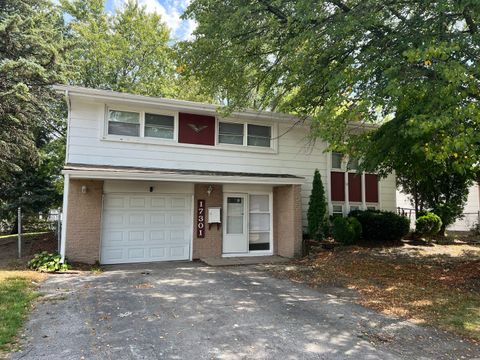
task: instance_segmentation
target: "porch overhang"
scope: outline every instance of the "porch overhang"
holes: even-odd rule
[[[104,165],[76,164],[65,164],[62,174],[67,175],[72,179],[92,179],[115,180],[133,180],[156,181],[190,182],[197,183],[248,184],[290,185],[303,185],[305,178],[287,174],[252,173],[200,170],[149,168],[120,166]]]

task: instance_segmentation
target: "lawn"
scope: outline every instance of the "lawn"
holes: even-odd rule
[[[15,338],[24,321],[26,316],[30,309],[32,301],[37,296],[36,291],[37,284],[45,278],[44,274],[31,271],[18,271],[0,270],[0,356],[2,351],[8,351],[15,342]]]
[[[395,248],[367,248],[357,246],[338,248],[333,251],[322,251],[303,259],[295,261],[289,264],[272,266],[269,270],[278,276],[305,283],[313,287],[342,286],[356,291],[355,301],[362,305],[387,314],[409,319],[414,322],[434,326],[438,328],[456,333],[475,342],[480,342],[480,246],[460,244],[450,245],[426,245],[422,246],[405,244]]]

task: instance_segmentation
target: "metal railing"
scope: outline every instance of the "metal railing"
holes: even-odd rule
[[[457,231],[469,231],[473,228],[480,223],[480,211],[478,212],[469,212],[463,213],[461,218],[459,219],[453,224],[447,227],[448,230]],[[410,225],[411,229],[415,229],[416,218],[415,213],[415,209],[411,208],[407,208],[397,207],[397,214],[407,217],[410,221]]]

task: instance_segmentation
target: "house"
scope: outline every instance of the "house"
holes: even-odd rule
[[[474,226],[480,222],[480,183],[475,183],[470,187],[467,201],[463,211],[463,217],[448,227],[447,229],[453,231],[470,231]],[[400,209],[410,217],[411,223],[411,227],[415,228],[415,218],[414,209],[412,205],[411,195],[403,193],[400,188],[397,191],[397,207]]]
[[[293,257],[301,253],[302,230],[306,225],[306,215],[314,170],[319,169],[326,188],[330,213],[347,213],[353,209],[375,208],[396,211],[395,176],[380,180],[373,174],[356,174],[356,161],[346,161],[341,154],[325,152],[326,144],[320,141],[313,144],[308,138],[308,127],[289,115],[248,110],[234,113],[227,117],[220,116],[215,105],[152,97],[70,86],[56,86],[57,91],[64,92],[68,106],[68,129],[66,153],[64,199],[64,225],[62,231],[61,254],[74,261],[108,264],[176,260],[188,260],[211,257],[274,255]]]

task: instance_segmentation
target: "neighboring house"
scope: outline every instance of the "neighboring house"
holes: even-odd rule
[[[463,212],[464,216],[448,227],[448,230],[457,231],[470,231],[480,220],[480,186],[478,182],[470,187],[468,199]],[[410,195],[402,193],[400,188],[397,192],[397,198],[396,200],[398,208],[403,211],[406,215],[410,217],[411,223],[411,227],[415,228],[415,220],[414,207],[413,207]]]
[[[341,154],[325,152],[326,144],[320,141],[313,144],[308,140],[308,127],[289,115],[248,110],[222,118],[214,105],[67,86],[56,86],[57,90],[65,93],[69,108],[66,162],[63,173],[65,177],[64,209],[61,254],[71,260],[91,263],[98,261],[103,264],[174,260],[189,260],[207,257],[273,255],[292,257],[301,254],[302,230],[306,225],[306,214],[314,171],[318,168],[326,188],[330,213],[347,213],[353,209],[377,208],[396,211],[395,176],[378,181],[376,175],[368,174],[355,175],[353,160],[348,167]]]

